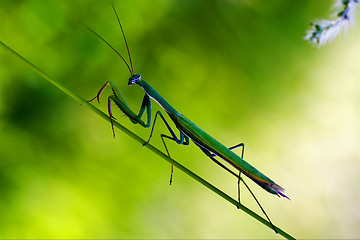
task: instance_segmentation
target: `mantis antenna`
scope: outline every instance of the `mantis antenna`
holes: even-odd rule
[[[130,72],[131,76],[134,76],[134,73],[130,53],[126,39],[123,29],[116,11],[114,5],[113,7],[113,3],[112,6],[115,13],[117,19],[122,32],[123,37],[125,41],[125,43],[127,50],[130,62],[130,66],[129,65],[124,58],[114,47],[98,34],[93,30],[90,28],[86,26],[84,26],[101,40],[105,43],[121,58],[126,65]],[[131,66],[131,68],[129,67]]]
[[[116,16],[118,22],[123,36],[127,50],[129,58],[131,68],[132,76],[134,75],[133,66],[131,57],[129,49],[127,42],[122,26],[120,22],[120,20],[113,4],[112,3],[112,7]]]

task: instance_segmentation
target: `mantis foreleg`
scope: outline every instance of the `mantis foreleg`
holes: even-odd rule
[[[135,124],[139,123],[142,126],[146,128],[150,127],[151,121],[151,102],[149,96],[145,94],[138,114],[135,114],[130,108],[126,102],[120,91],[116,85],[112,82],[110,81],[105,83],[96,96],[92,99],[87,102],[89,102],[94,101],[92,100],[97,99],[100,103],[99,98],[101,94],[105,89],[108,85],[110,85],[113,93],[113,95],[109,96],[108,99],[108,110],[113,132],[113,136],[115,137],[115,133],[112,120],[116,118],[112,116],[111,107],[111,101],[113,101],[130,120]],[[147,119],[145,123],[142,119],[141,119],[145,112],[146,110],[147,112]]]

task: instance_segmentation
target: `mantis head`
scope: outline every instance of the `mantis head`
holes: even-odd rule
[[[129,79],[128,86],[130,86],[136,83],[140,80],[141,80],[141,75],[139,74],[136,74],[132,75]]]

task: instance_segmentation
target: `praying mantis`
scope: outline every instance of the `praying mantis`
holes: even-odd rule
[[[141,75],[134,73],[129,49],[123,29],[114,6],[112,5],[123,36],[129,58],[130,65],[119,52],[115,49],[105,40],[93,30],[89,28],[88,29],[111,48],[123,61],[126,65],[129,71],[131,76],[128,81],[128,86],[137,85],[144,89],[145,94],[138,114],[131,110],[115,83],[111,81],[106,82],[101,88],[95,97],[87,102],[91,102],[96,99],[100,103],[100,96],[105,89],[110,86],[114,95],[108,96],[108,110],[114,138],[115,132],[113,124],[114,117],[111,108],[113,102],[130,120],[133,124],[139,124],[145,128],[149,128],[151,125],[152,112],[151,105],[151,99],[161,106],[166,112],[179,131],[179,138],[174,132],[166,120],[163,114],[159,111],[156,112],[149,139],[143,146],[149,143],[152,137],[157,117],[161,118],[169,131],[171,136],[161,134],[161,138],[169,158],[170,154],[165,143],[165,138],[174,141],[180,145],[190,145],[190,140],[201,149],[204,154],[238,179],[238,186],[241,180],[250,192],[273,227],[272,223],[252,192],[241,177],[241,173],[245,175],[265,190],[270,193],[280,197],[289,198],[283,193],[284,189],[247,162],[243,159],[244,151],[244,143],[228,148],[219,142],[197,126],[172,106],[154,89],[145,81],[141,79]],[[239,175],[215,158],[217,156],[224,160],[239,172]],[[242,152],[241,157],[234,153],[232,149],[242,147]],[[145,113],[147,117],[146,121],[141,120]],[[170,185],[171,185],[173,169],[171,169]],[[240,189],[238,188],[239,203],[240,201]]]

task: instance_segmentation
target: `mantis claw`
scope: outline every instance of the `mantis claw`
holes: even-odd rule
[[[96,99],[97,99],[98,103],[100,103],[100,99],[99,98],[102,93],[107,86],[109,85],[109,81],[105,83],[101,89],[100,89],[98,93],[95,97],[88,101],[86,102],[90,102],[89,103]]]

